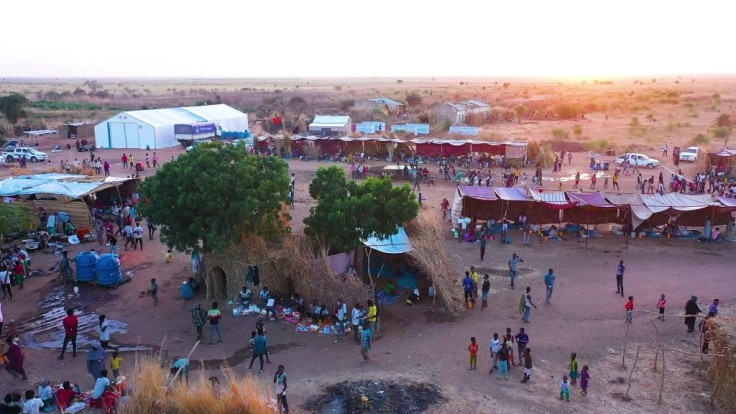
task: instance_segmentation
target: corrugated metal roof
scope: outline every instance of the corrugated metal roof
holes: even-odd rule
[[[463,101],[462,104],[478,107],[489,107],[490,105],[482,101],[476,100],[465,100],[467,101]]]
[[[448,132],[451,134],[457,134],[473,136],[477,136],[479,133],[479,128],[475,127],[465,126],[451,126]]]
[[[345,126],[350,123],[350,116],[322,115],[317,115],[314,119],[310,126],[320,127],[331,126]]]
[[[394,100],[390,98],[382,97],[378,97],[380,98],[368,98],[368,100],[377,103],[386,105],[390,107],[401,106],[405,106],[405,104],[401,102]]]
[[[429,134],[430,130],[429,124],[418,124],[408,123],[406,124],[399,124],[391,126],[391,132],[400,132],[404,131],[408,132],[412,132],[415,134]]]

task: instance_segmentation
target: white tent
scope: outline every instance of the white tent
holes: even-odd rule
[[[248,115],[224,104],[217,105],[171,108],[122,112],[100,123],[95,126],[95,145],[99,148],[131,148],[144,149],[148,147],[152,149],[172,147],[178,145],[174,131],[174,124],[215,123],[219,131],[233,131],[242,132],[248,130]]]

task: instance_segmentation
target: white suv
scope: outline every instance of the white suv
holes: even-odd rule
[[[700,151],[699,147],[689,147],[680,152],[679,159],[681,161],[685,161],[694,162],[698,159]]]

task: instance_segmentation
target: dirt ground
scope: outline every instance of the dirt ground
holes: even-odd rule
[[[400,301],[382,310],[381,338],[374,342],[370,363],[362,363],[358,346],[351,340],[333,344],[333,338],[311,333],[296,333],[293,326],[282,322],[268,324],[271,360],[260,380],[269,393],[276,364],[284,364],[289,377],[289,398],[294,412],[302,412],[297,406],[329,385],[342,381],[380,378],[428,382],[438,385],[449,401],[427,411],[432,413],[521,412],[560,413],[566,412],[641,413],[715,412],[708,405],[709,386],[698,373],[699,358],[668,353],[662,406],[657,404],[658,375],[652,372],[653,349],[642,348],[630,393],[632,400],[626,403],[620,396],[626,391],[628,372],[620,366],[625,332],[624,299],[614,293],[617,260],[626,261],[626,295],[634,295],[639,309],[654,311],[660,293],[668,294],[668,313],[680,313],[692,293],[698,296],[702,308],[719,296],[723,315],[733,316],[736,299],[736,283],[731,276],[735,262],[730,245],[707,246],[690,240],[631,240],[629,244],[599,226],[603,236],[582,244],[573,240],[543,243],[536,240],[528,247],[519,246],[520,234],[512,245],[489,244],[485,261],[480,261],[478,245],[451,240],[448,223],[446,249],[459,274],[472,265],[491,276],[493,286],[488,310],[472,309],[455,319],[438,310],[434,312],[423,297],[418,306],[407,307]],[[189,257],[178,253],[171,264],[164,263],[165,246],[158,241],[145,241],[144,251],[121,251],[123,270],[132,274],[132,281],[109,291],[80,284],[79,295],[66,298],[84,309],[82,315],[105,314],[116,322],[111,343],[126,348],[163,349],[168,357],[187,355],[196,338],[187,309],[195,303],[208,304],[201,295],[188,302],[179,299],[178,286],[192,273]],[[62,327],[46,322],[23,334],[29,383],[14,382],[7,373],[0,374],[0,393],[26,389],[43,378],[77,381],[83,388],[91,388],[93,380],[86,372],[84,355],[59,361],[57,349],[46,348],[38,343],[58,344]],[[239,374],[248,375],[248,338],[255,325],[254,317],[234,317],[226,306],[222,325],[223,343],[214,346],[200,345],[191,358],[203,362],[207,375],[218,375],[217,365],[224,360]],[[502,334],[507,326],[515,333],[521,327],[526,327],[535,363],[531,384],[520,384],[521,368],[513,367],[508,382],[489,374],[489,342],[494,332]],[[28,325],[50,309],[39,305],[57,286],[50,276],[30,277],[24,290],[14,292],[14,302],[3,301],[6,330],[10,324]],[[299,231],[313,201],[306,188],[317,168],[327,163],[291,161],[290,165],[297,178],[296,207],[292,212],[294,233]],[[590,365],[591,383],[588,397],[582,397],[574,387],[570,404],[558,399],[559,381],[566,372],[570,353],[576,351],[581,365]],[[664,342],[677,349],[697,353],[698,334],[687,334],[681,319],[672,318],[657,323]],[[655,331],[646,314],[638,314],[628,335],[627,367],[632,367],[636,344],[654,345]],[[454,185],[439,179],[435,188],[423,188],[424,208],[438,212],[442,198],[452,199]],[[517,310],[522,287],[529,286],[538,309],[531,312],[531,323],[523,325]],[[509,289],[506,262],[515,251],[523,258],[516,290]],[[478,371],[467,370],[469,337],[476,336],[481,344]],[[545,308],[543,274],[552,267],[557,277],[551,306]],[[105,150],[97,154],[112,163],[112,175],[127,175],[120,165],[121,151]],[[141,296],[154,276],[161,286],[159,306],[153,308],[151,297]],[[565,166],[557,177],[565,177],[586,169],[583,154],[575,154],[572,166]],[[57,259],[50,253],[33,254],[33,268],[48,269]],[[89,155],[65,152],[51,155],[51,165],[57,167],[59,160]],[[183,152],[181,147],[157,151],[162,162]],[[134,352],[124,351],[123,374],[128,373],[136,358]],[[621,189],[633,188],[633,176],[622,178]],[[98,246],[81,245],[67,248],[72,254]],[[42,140],[41,150],[49,150],[56,140]],[[146,151],[134,150],[132,155],[141,160]],[[29,170],[41,170],[43,166],[29,164]]]

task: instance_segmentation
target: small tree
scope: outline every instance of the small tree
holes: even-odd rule
[[[421,105],[422,101],[422,97],[418,93],[414,92],[407,94],[406,99],[408,106],[413,107]]]
[[[717,127],[713,127],[710,131],[714,138],[719,139],[724,139],[724,149],[728,145],[728,141],[732,131],[730,127],[724,126],[718,126]]]
[[[141,184],[140,190],[143,201],[141,213],[153,222],[160,223],[162,240],[169,246],[181,251],[200,249],[205,252],[222,252],[232,243],[239,242],[244,233],[275,235],[284,230],[280,216],[282,204],[286,202],[289,189],[288,165],[280,158],[249,155],[244,146],[224,146],[220,142],[202,145],[190,153],[180,156],[176,161],[166,164]]]
[[[35,228],[38,223],[38,219],[36,215],[31,213],[24,205],[13,203],[0,203],[0,240],[2,240],[4,235],[5,235],[17,232],[24,232],[29,230]]]
[[[583,130],[581,125],[577,124],[576,123],[573,127],[573,132],[575,135],[575,136],[579,138],[582,134]]]
[[[565,129],[561,128],[556,128],[552,129],[552,134],[554,138],[559,139],[565,139],[569,137],[569,133],[570,132]]]
[[[16,93],[10,93],[12,94],[0,98],[0,111],[10,124],[16,124],[19,119],[26,118],[27,115],[24,108],[28,103],[28,99],[23,95]]]
[[[346,179],[344,170],[336,166],[319,168],[309,188],[310,195],[317,200],[317,206],[311,208],[309,216],[304,219],[306,234],[317,240],[329,251],[344,251],[357,247],[361,239],[373,236],[378,237],[387,237],[396,233],[399,227],[413,219],[418,213],[419,205],[407,184],[396,188],[390,179],[369,178],[360,184]]]
[[[730,115],[726,113],[722,114],[717,118],[715,122],[715,126],[720,127],[732,127],[732,120]]]
[[[522,104],[518,104],[514,109],[515,114],[516,113],[518,120],[519,124],[521,121],[522,117],[526,116],[528,112],[528,108]]]
[[[572,119],[576,118],[580,113],[580,108],[576,105],[565,103],[560,103],[554,107],[554,111],[557,117],[561,119]]]

